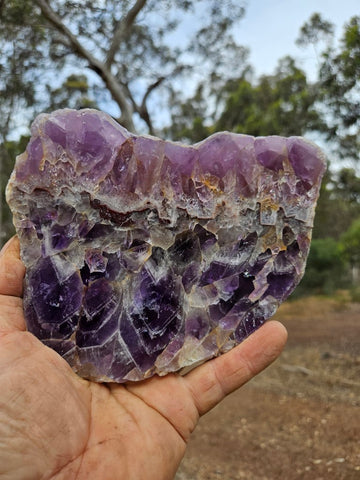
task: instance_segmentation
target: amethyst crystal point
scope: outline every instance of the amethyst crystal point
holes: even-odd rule
[[[24,298],[25,315],[28,329],[63,356],[80,375],[98,381],[140,380],[155,374],[163,375],[223,353],[239,343],[273,314],[278,306],[292,291],[301,279],[309,247],[314,210],[325,165],[324,156],[316,146],[299,137],[284,138],[280,137],[257,138],[229,133],[219,133],[191,147],[150,137],[138,137],[131,134],[105,114],[92,110],[64,110],[38,116],[32,127],[32,137],[25,153],[19,156],[7,189],[7,197],[21,243],[22,257],[27,268]]]

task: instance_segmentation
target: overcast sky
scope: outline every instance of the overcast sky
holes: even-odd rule
[[[353,15],[360,15],[360,0],[247,0],[246,15],[240,23],[237,35],[240,44],[250,47],[250,62],[255,68],[257,74],[273,72],[279,58],[289,54],[302,60],[302,65],[309,73],[313,73],[316,60],[314,51],[310,48],[305,50],[296,46],[295,41],[301,27],[310,17],[315,12],[319,12],[326,20],[330,21],[336,25],[336,34],[339,38],[342,33],[342,27]]]

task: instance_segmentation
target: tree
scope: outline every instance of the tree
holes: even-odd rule
[[[257,136],[274,134],[287,136],[294,135],[301,135],[308,131],[315,130],[321,130],[325,128],[315,104],[317,97],[316,91],[307,80],[305,72],[300,69],[293,58],[287,57],[280,60],[274,74],[261,76],[258,81],[254,81],[250,71],[236,81],[228,81],[224,89],[228,94],[224,108],[216,124],[215,129],[224,129]]]
[[[328,141],[333,142],[337,157],[344,159],[360,160],[360,142],[360,16],[353,17],[344,27],[343,35],[337,48],[333,46],[334,26],[325,20],[318,14],[314,14],[302,28],[298,40],[298,44],[305,46],[312,44],[316,51],[320,41],[326,39],[326,48],[321,52],[317,88],[319,92],[319,100],[322,105],[328,125],[327,134]]]
[[[81,75],[70,74],[65,80],[61,86],[53,88],[50,84],[46,85],[49,95],[50,100],[49,109],[54,110],[64,108],[73,108],[77,109],[86,108],[97,108],[97,104],[91,91],[86,75],[80,74]]]
[[[339,243],[332,238],[324,238],[320,239],[314,239],[312,242],[306,269],[305,274],[295,294],[300,295],[304,293],[319,294],[329,294],[338,289],[343,288],[347,283],[347,273],[346,262],[341,253],[341,249]]]
[[[0,134],[2,191],[12,167],[15,149],[13,142],[15,126],[25,126],[38,112],[67,106],[75,108],[96,106],[108,111],[129,129],[155,133],[160,129],[170,138],[196,142],[217,130],[228,130],[255,135],[305,135],[314,131],[334,147],[334,158],[358,158],[360,144],[360,96],[359,85],[360,52],[359,17],[355,17],[346,24],[340,44],[334,47],[333,25],[315,13],[300,32],[299,43],[305,46],[312,44],[316,50],[319,61],[318,81],[311,83],[294,58],[288,57],[280,60],[274,73],[256,78],[247,61],[247,50],[236,43],[232,36],[233,28],[245,13],[242,3],[236,0],[200,0],[196,2],[185,0],[85,0],[81,1],[59,0],[0,0]],[[313,238],[331,237],[337,241],[359,211],[359,179],[355,170],[345,169],[335,175],[330,171],[323,184]]]
[[[207,104],[204,93],[204,85],[199,85],[194,95],[190,98],[182,102],[175,101],[171,111],[171,122],[170,126],[164,129],[165,136],[175,140],[194,143],[200,141],[213,133],[213,129],[207,126],[206,125],[206,120]]]
[[[197,137],[197,132],[201,136],[216,130],[228,130],[255,135],[304,135],[314,131],[327,142],[328,154],[332,153],[334,158],[359,160],[360,145],[360,17],[353,17],[344,27],[344,32],[339,44],[335,46],[334,25],[316,13],[302,26],[297,43],[305,48],[312,44],[318,60],[318,79],[313,82],[309,81],[304,71],[298,67],[295,59],[288,57],[281,59],[273,75],[265,75],[255,79],[251,67],[245,64],[239,77],[225,80],[222,87],[218,88],[216,99],[217,109],[212,117],[207,116],[202,104],[206,104],[207,96],[197,90],[194,96],[186,101],[172,118],[171,134],[177,139]]]
[[[354,219],[360,216],[360,179],[355,170],[351,168],[343,168],[334,174],[329,168],[326,172],[321,186],[320,196],[317,207],[313,235],[315,239],[330,237],[338,241],[343,233],[349,228]]]
[[[0,217],[0,245],[12,235],[14,234],[14,228],[12,222],[12,216],[5,200],[5,188],[14,164],[14,160],[16,156],[25,150],[29,137],[23,136],[17,141],[8,141],[5,143],[0,143]]]
[[[202,89],[198,89],[193,97],[181,104],[176,113],[172,118],[171,126],[168,131],[173,139],[179,140],[188,139],[192,141],[200,140],[209,134],[219,130],[227,130],[256,136],[269,135],[302,135],[309,131],[323,131],[326,127],[317,108],[317,92],[313,85],[308,82],[305,72],[298,67],[294,59],[288,56],[279,61],[275,73],[271,75],[264,75],[256,79],[250,66],[245,64],[240,78],[227,80],[217,92],[217,108],[213,117],[206,116],[206,97]]]
[[[31,87],[31,103],[44,110],[50,103],[47,93],[52,93],[51,89],[46,90],[46,84],[57,82],[52,72],[64,80],[69,71],[74,75],[86,75],[85,83],[92,82],[108,92],[107,104],[113,112],[117,108],[119,121],[131,131],[146,127],[150,134],[155,132],[154,113],[166,95],[178,96],[180,89],[184,98],[184,83],[206,85],[211,77],[213,86],[218,80],[239,74],[245,50],[234,41],[231,30],[244,14],[242,2],[231,0],[220,2],[213,0],[200,0],[196,2],[185,0],[125,0],[120,2],[116,0],[89,0],[83,1],[57,0],[10,0],[1,2],[0,42],[5,53],[2,63],[2,73],[11,75],[12,64],[21,71],[19,77],[25,86]],[[22,108],[26,108],[21,93],[21,88],[17,88],[13,98],[22,99]],[[180,30],[180,18],[191,21]],[[30,82],[36,77],[36,87]],[[230,70],[229,63],[235,59],[237,63],[232,62]],[[189,29],[190,24],[194,26],[193,30]]]
[[[247,51],[234,41],[231,30],[244,15],[243,3],[236,0],[220,2],[213,0],[200,0],[196,2],[185,0],[89,0],[80,1],[60,0],[0,0],[0,46],[2,54],[0,58],[0,173],[1,181],[0,228],[3,239],[9,235],[8,213],[4,200],[4,189],[14,161],[15,145],[9,141],[9,133],[23,132],[37,113],[67,106],[77,108],[98,106],[110,113],[129,130],[134,132],[138,129],[155,134],[157,121],[159,127],[170,118],[170,109],[178,110],[194,87],[205,91],[208,98],[214,93],[219,82],[240,74]]]
[[[300,29],[299,35],[295,43],[300,46],[305,46],[312,45],[317,54],[317,47],[320,42],[324,42],[328,46],[332,43],[335,29],[333,24],[322,18],[319,13],[314,13],[310,18]]]
[[[347,231],[341,236],[340,243],[341,253],[350,263],[353,283],[355,284],[358,283],[360,276],[360,216],[354,220]]]
[[[42,40],[42,34],[29,7],[29,3],[14,2],[14,8],[9,10],[9,2],[5,6],[5,1],[0,1],[0,47],[1,51],[0,62],[0,142],[4,144],[6,142],[9,131],[13,128],[16,121],[18,127],[21,113],[24,118],[24,111],[35,103],[35,86],[37,78],[37,66],[40,60],[37,46]],[[32,34],[29,38],[21,32],[20,26],[25,17],[32,26]],[[15,3],[17,3],[17,13],[15,16]],[[11,25],[12,30],[8,31]],[[5,21],[9,24],[5,26]]]

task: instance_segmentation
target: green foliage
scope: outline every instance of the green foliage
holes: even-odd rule
[[[74,97],[73,90],[65,79],[69,74],[83,77],[84,82],[95,87],[87,91],[85,105],[101,104],[119,112],[119,121],[132,132],[138,127],[154,133],[154,112],[158,104],[170,103],[169,98],[178,98],[178,105],[186,99],[188,90],[184,86],[187,82],[214,86],[225,79],[240,74],[244,49],[233,39],[232,30],[244,14],[243,3],[236,0],[201,0],[197,2],[161,0],[112,0],[74,1],[53,0],[9,0],[1,3],[0,39],[3,55],[0,66],[9,78],[20,78],[21,84],[14,83],[15,93],[10,98],[6,113],[11,117],[15,102],[20,102],[22,110],[29,108],[29,118],[36,112],[66,102],[66,93]],[[187,36],[180,38],[181,31],[178,27],[182,22],[186,23]],[[84,104],[84,99],[74,99],[75,106]],[[4,102],[0,102],[0,115],[5,106]],[[197,22],[191,21],[194,16],[198,18]],[[229,61],[234,66],[229,70]]]
[[[197,125],[205,125],[209,131],[226,130],[255,135],[306,135],[310,132],[315,132],[327,141],[328,153],[332,152],[335,158],[358,160],[360,149],[360,17],[353,17],[344,27],[344,32],[338,47],[334,47],[334,25],[315,13],[302,28],[297,43],[305,47],[312,44],[317,56],[319,65],[317,82],[310,82],[307,78],[305,72],[297,66],[296,61],[289,56],[280,60],[274,74],[254,78],[251,68],[244,63],[241,76],[223,82],[223,86],[217,90],[217,109],[212,117],[207,116],[204,108],[202,118],[199,110],[192,111],[191,104],[197,103],[197,92],[185,105],[186,128],[182,124],[184,111],[180,112],[172,117],[172,130],[174,138],[185,136],[190,139],[195,119]]]
[[[297,45],[304,46],[311,44],[315,45],[322,40],[329,42],[333,39],[334,31],[334,25],[331,23],[323,19],[319,13],[314,13],[306,23],[301,27],[298,39],[296,41]]]
[[[191,99],[173,106],[172,111],[172,121],[171,126],[164,129],[164,135],[174,140],[179,140],[185,142],[195,143],[202,140],[213,133],[210,128],[205,125],[206,101],[204,97],[204,89],[202,85],[199,85],[195,94]]]
[[[257,136],[274,134],[287,136],[294,135],[300,135],[311,130],[321,130],[325,128],[319,113],[315,110],[316,92],[308,82],[304,71],[297,67],[295,60],[289,56],[280,60],[274,75],[261,76],[258,81],[252,82],[248,75],[239,79],[237,83],[231,82],[224,88],[229,92],[224,108],[216,124],[216,129],[224,129]]]
[[[360,217],[356,218],[347,231],[341,236],[340,240],[340,244],[341,252],[344,257],[348,259],[351,265],[355,265],[360,267]]]
[[[62,85],[57,88],[53,88],[49,85],[46,86],[49,93],[50,103],[47,110],[51,111],[62,108],[73,108],[77,109],[84,108],[96,108],[98,107],[94,98],[89,96],[91,90],[88,82],[88,78],[84,75],[77,75],[73,74],[68,76]]]
[[[320,239],[313,239],[309,255],[305,274],[295,294],[300,295],[305,293],[316,294],[329,294],[348,285],[347,266],[342,256],[341,248],[338,242],[332,238],[324,238]]]
[[[38,9],[33,7],[30,1],[12,0],[1,3],[0,19],[0,48],[1,52],[0,63],[0,141],[4,142],[9,132],[18,122],[19,114],[24,118],[24,112],[28,111],[31,116],[36,99],[36,85],[38,81],[46,46],[44,32]]]
[[[193,91],[186,86],[199,84],[208,100],[207,105],[216,103],[216,93],[222,82],[240,75],[247,51],[233,39],[233,29],[244,15],[243,2],[236,0],[200,0],[196,2],[185,0],[87,0],[83,1],[65,0],[0,0],[0,106],[1,186],[0,225],[2,240],[10,233],[9,213],[4,203],[4,189],[16,154],[14,144],[8,141],[9,135],[19,128],[25,129],[37,113],[64,107],[82,108],[100,106],[118,114],[119,121],[130,130],[142,129],[155,134],[156,115],[160,107],[169,116],[182,111]],[[194,121],[184,122],[179,131],[198,139],[207,134],[203,116],[208,107],[194,112]],[[181,24],[186,30],[186,39],[182,33]],[[191,22],[195,15],[199,21]]]
[[[12,216],[5,199],[5,188],[14,165],[14,160],[18,154],[22,153],[25,149],[29,139],[29,137],[22,136],[18,141],[11,141],[0,144],[0,227],[0,246],[8,240],[15,232],[12,222]]]
[[[224,97],[223,107],[218,119],[209,131],[226,130],[258,136],[277,134],[288,136],[293,135],[302,135],[309,131],[324,131],[326,127],[320,113],[316,108],[317,96],[317,89],[307,81],[305,72],[300,69],[293,58],[286,57],[280,61],[274,75],[265,75],[254,81],[251,70],[247,68],[238,80],[231,80],[226,83],[219,98]],[[186,106],[188,126],[192,126],[192,122],[199,115],[200,111],[193,112],[191,106],[197,103],[196,94]],[[173,117],[173,131],[180,125],[179,119]],[[184,118],[181,111],[180,118]]]
[[[360,258],[360,179],[357,175],[355,170],[350,168],[344,168],[334,175],[329,169],[326,173],[322,185],[316,213],[312,244],[305,276],[298,289],[297,294],[312,292],[330,294],[339,289],[350,287],[353,293],[352,298],[356,300],[357,287],[359,280]]]
[[[313,235],[314,239],[329,237],[339,240],[340,236],[349,228],[354,218],[360,216],[360,179],[357,175],[355,170],[350,168],[344,168],[335,174],[328,169],[324,176],[320,192],[320,196],[317,207]]]
[[[319,79],[317,83],[319,94],[319,99],[325,112],[328,124],[327,139],[334,143],[336,154],[339,158],[359,160],[360,144],[360,16],[355,16],[345,25],[339,48],[334,48],[331,44],[321,53],[320,58]],[[303,44],[312,43],[316,49],[322,34],[331,39],[333,32],[332,26],[317,14],[316,19],[312,17],[309,23],[304,25],[302,35],[299,43]]]
[[[9,142],[9,133],[20,126],[25,127],[37,112],[66,107],[100,107],[118,112],[118,120],[130,130],[139,129],[153,134],[170,119],[163,131],[164,136],[177,140],[197,142],[217,130],[227,130],[254,135],[307,135],[314,132],[325,141],[327,150],[337,159],[359,160],[360,147],[360,17],[353,17],[345,25],[340,43],[336,46],[334,39],[334,26],[315,12],[302,28],[297,43],[305,48],[314,48],[318,61],[318,79],[313,83],[293,58],[287,57],[280,60],[273,74],[256,78],[248,61],[248,50],[236,42],[232,34],[244,14],[243,2],[236,0],[200,0],[196,2],[185,0],[80,0],[0,0],[0,177],[1,185],[0,208],[1,242],[12,233],[10,214],[4,202],[4,189],[16,155],[25,149],[26,138]],[[321,188],[313,234],[313,240],[305,276],[297,292],[329,293],[356,280],[360,261],[360,179],[356,169],[344,168],[334,173],[330,166]],[[194,15],[199,21],[192,22]]]

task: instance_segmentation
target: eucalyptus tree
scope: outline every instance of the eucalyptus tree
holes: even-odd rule
[[[299,45],[306,47],[312,45],[317,53],[319,65],[318,77],[316,85],[318,90],[318,99],[327,122],[327,139],[334,144],[334,149],[338,158],[349,159],[356,161],[360,160],[360,16],[354,16],[347,21],[343,28],[343,32],[338,45],[335,44],[334,25],[327,21],[318,14],[313,14],[303,26],[297,41]]]
[[[4,188],[14,160],[11,140],[24,131],[37,113],[56,108],[98,106],[112,114],[118,121],[131,131],[139,130],[153,134],[171,119],[171,110],[175,109],[199,87],[207,94],[207,111],[217,102],[211,100],[222,82],[239,75],[246,59],[247,51],[234,40],[234,33],[244,13],[243,2],[238,0],[200,0],[196,1],[180,0],[0,0],[0,213],[0,229],[3,239],[8,235],[8,230],[2,219],[7,221],[8,213],[4,204]]]
[[[317,93],[315,88],[308,80],[305,72],[297,66],[296,61],[290,56],[280,59],[274,73],[270,75],[264,75],[257,79],[254,78],[250,71],[236,81],[230,81],[225,84],[226,99],[223,110],[215,125],[215,129],[225,129],[257,136],[266,135],[302,135],[310,131],[322,131],[325,127],[320,114],[316,108]]]
[[[243,2],[236,0],[200,0],[196,2],[185,0],[14,0],[2,0],[0,4],[0,43],[3,54],[0,65],[1,83],[1,92],[9,91],[8,101],[0,100],[0,111],[6,110],[7,128],[12,123],[15,102],[22,113],[26,107],[33,107],[32,111],[46,109],[48,105],[55,105],[48,96],[70,75],[85,75],[93,96],[90,100],[94,102],[99,101],[114,114],[125,127],[132,131],[139,128],[153,134],[158,126],[169,117],[169,105],[174,105],[175,99],[182,99],[200,84],[213,86],[218,82],[239,74],[247,51],[234,40],[234,29],[244,14]]]

